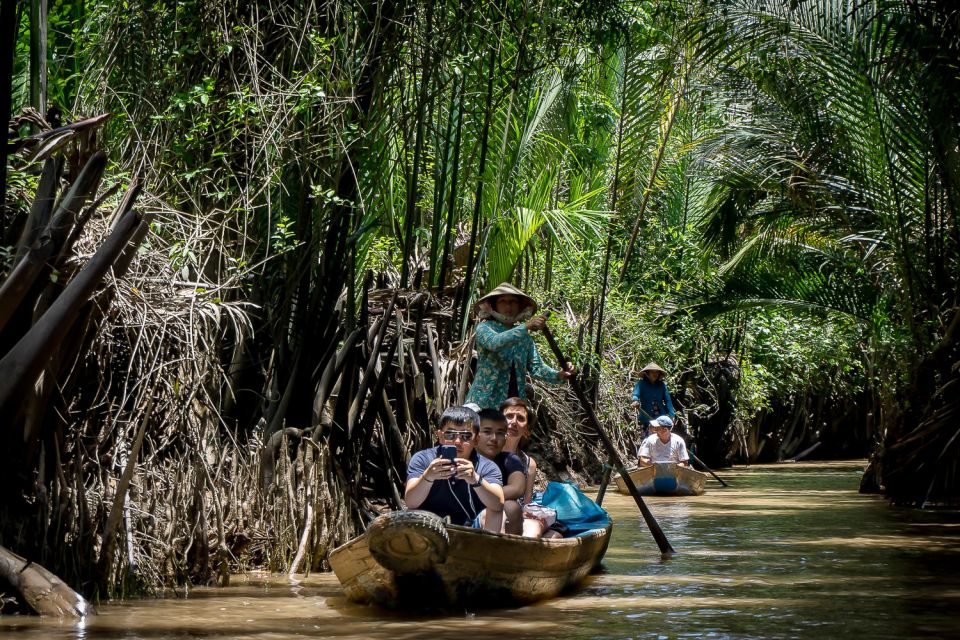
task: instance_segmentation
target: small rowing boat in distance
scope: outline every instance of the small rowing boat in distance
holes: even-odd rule
[[[478,608],[526,604],[553,597],[574,586],[598,566],[608,546],[612,525],[604,512],[594,504],[594,508],[604,514],[603,526],[584,531],[572,537],[539,539],[494,533],[462,526],[447,525],[435,515],[424,511],[400,511],[387,513],[376,519],[364,534],[330,552],[328,559],[348,599],[353,602],[370,603],[393,609],[438,609],[456,605]]]
[[[685,466],[670,462],[659,462],[652,465],[627,471],[641,495],[668,495],[681,496],[700,495],[704,493],[707,475]],[[624,481],[618,473],[614,478],[619,491],[624,494],[630,494]]]

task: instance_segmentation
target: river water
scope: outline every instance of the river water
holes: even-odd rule
[[[711,480],[706,495],[693,498],[648,498],[648,503],[678,554],[663,561],[631,498],[608,492],[605,503],[615,520],[614,534],[602,570],[569,596],[518,609],[462,611],[445,616],[413,617],[346,602],[333,574],[312,575],[297,581],[270,575],[235,576],[229,588],[193,589],[188,597],[101,605],[99,615],[80,623],[15,616],[0,617],[0,638],[119,639],[241,638],[271,640],[332,637],[383,638],[659,638],[865,638],[960,637],[960,511],[920,511],[892,508],[881,498],[856,493],[862,461],[761,466],[728,470],[720,474],[733,486],[725,488]]]

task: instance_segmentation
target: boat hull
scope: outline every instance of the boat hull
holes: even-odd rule
[[[349,600],[361,603],[372,603],[389,608],[435,608],[453,605],[468,605],[482,607],[524,604],[553,597],[578,583],[599,565],[609,543],[612,525],[576,537],[542,540],[504,534],[496,534],[465,527],[448,525],[449,548],[446,560],[424,573],[413,575],[398,575],[379,564],[371,554],[365,534],[332,551],[329,556],[329,561]]]
[[[641,495],[670,495],[681,496],[700,495],[705,492],[705,483],[707,475],[687,467],[673,463],[656,463],[649,466],[629,471],[630,476]],[[614,478],[619,491],[624,494],[629,494],[626,484],[622,477],[618,474]]]

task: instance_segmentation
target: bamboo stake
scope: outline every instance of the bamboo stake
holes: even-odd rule
[[[440,271],[437,280],[437,289],[442,293],[445,289],[447,274],[447,264],[451,242],[455,239],[454,222],[457,206],[460,155],[464,114],[464,90],[466,74],[461,74],[459,89],[459,104],[457,114],[457,126],[454,141],[453,166],[447,210],[446,225],[443,247],[440,257]]]
[[[123,509],[127,496],[127,490],[133,475],[153,406],[156,389],[151,389],[148,395],[148,401],[143,413],[143,417],[140,424],[126,462],[125,467],[118,482],[111,509],[103,531],[103,541],[100,554],[100,577],[106,583],[111,572],[116,529],[123,514]]]
[[[17,2],[0,2],[0,48],[0,122],[6,127],[11,115],[13,64],[18,31],[18,19]],[[5,135],[4,143],[0,149],[0,207],[6,202],[7,186],[7,156],[15,151],[10,146]]]
[[[47,94],[47,33],[48,29],[47,12],[47,0],[31,0],[30,5],[30,87],[31,105],[42,115],[46,114]]]
[[[420,94],[417,102],[416,119],[417,123],[415,137],[412,174],[409,178],[404,226],[404,258],[401,273],[400,288],[407,288],[410,270],[410,256],[414,254],[415,230],[419,223],[419,185],[425,133],[425,119],[424,114],[432,79],[431,72],[433,67],[430,43],[434,11],[437,4],[432,2],[427,4],[426,27],[426,40],[427,44],[424,48],[420,78]]]
[[[454,320],[452,328],[457,338],[462,338],[466,327],[469,306],[471,298],[476,262],[477,237],[480,232],[484,185],[489,142],[489,133],[493,108],[493,91],[496,65],[496,61],[499,51],[496,47],[491,47],[488,61],[489,69],[487,78],[486,105],[480,143],[480,153],[478,171],[478,179],[474,201],[474,207],[468,253],[468,262],[464,280],[458,301],[460,306],[454,309]]]
[[[607,487],[608,487],[611,476],[613,460],[610,460],[604,467],[602,478],[595,502],[599,505],[601,505],[604,498]]]

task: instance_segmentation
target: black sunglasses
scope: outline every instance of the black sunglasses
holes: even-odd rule
[[[472,431],[447,431],[440,434],[441,439],[448,442],[454,442],[459,438],[461,442],[465,442],[471,439],[474,435]]]

